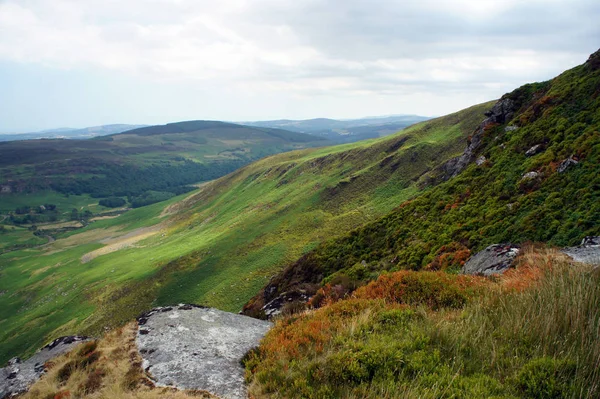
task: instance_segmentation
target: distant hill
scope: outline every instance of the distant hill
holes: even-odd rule
[[[292,131],[311,134],[326,138],[331,141],[338,143],[346,143],[358,141],[366,139],[386,136],[397,132],[413,124],[427,120],[432,118],[416,115],[396,115],[392,116],[370,117],[357,119],[341,120],[323,118],[319,118],[304,120],[289,120],[285,119],[279,120],[248,122],[244,122],[246,125],[285,129]]]
[[[61,128],[45,130],[37,132],[25,133],[18,133],[0,134],[0,141],[30,140],[35,139],[52,138],[85,139],[93,137],[118,133],[146,126],[148,125],[111,124],[109,125],[104,125],[79,129],[73,128]]]
[[[65,194],[89,194],[95,197],[122,196],[138,196],[149,190],[169,191],[179,193],[179,186],[214,179],[232,171],[252,161],[268,155],[301,148],[327,145],[325,138],[277,129],[252,127],[214,121],[188,121],[163,125],[143,127],[120,133],[96,137],[86,140],[45,139],[0,142],[0,184],[5,194],[28,193],[44,190],[51,190]],[[104,128],[105,133],[115,128]]]

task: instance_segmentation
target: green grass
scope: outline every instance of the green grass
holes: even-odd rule
[[[568,71],[548,82],[526,85],[504,96],[516,105],[510,120],[488,124],[481,134],[481,144],[475,155],[485,157],[486,161],[479,166],[474,162],[454,178],[443,181],[444,169],[436,170],[434,162],[424,161],[429,150],[428,143],[447,140],[457,134],[456,126],[439,119],[403,131],[407,136],[420,127],[421,140],[415,143],[407,142],[404,147],[403,168],[415,167],[411,160],[417,159],[435,170],[417,181],[419,186],[429,185],[412,200],[384,216],[340,237],[324,241],[273,279],[272,285],[276,289],[266,296],[261,291],[247,312],[256,316],[265,302],[282,293],[302,289],[310,295],[331,276],[347,276],[357,264],[366,263],[371,270],[378,272],[403,269],[417,270],[434,267],[442,255],[439,251],[445,247],[474,253],[491,244],[509,242],[518,244],[530,241],[545,242],[560,246],[575,246],[586,236],[600,236],[600,95],[600,71],[588,63]],[[365,174],[364,186],[377,184],[376,193],[387,190],[387,184],[361,169],[357,182]],[[571,157],[577,158],[577,164],[562,172],[558,171],[561,163]],[[542,151],[527,157],[526,152],[534,145],[540,145]],[[534,171],[539,175],[533,179],[523,179],[524,174]],[[461,266],[458,262],[449,266],[455,271]],[[340,189],[342,195],[356,195]],[[518,129],[505,129],[510,125]]]
[[[55,204],[62,215],[68,216],[73,208],[80,210],[84,210],[88,209],[95,213],[109,208],[98,205],[98,198],[92,198],[88,195],[71,195],[69,196],[52,191],[42,191],[33,193],[6,194],[0,195],[0,214],[5,214],[18,208],[23,206],[38,207],[44,204]]]
[[[323,241],[355,228],[386,213],[419,192],[417,180],[433,166],[460,152],[468,135],[489,105],[484,104],[433,122],[436,129],[421,124],[389,137],[335,147],[301,150],[266,158],[206,185],[190,199],[179,203],[179,212],[167,218],[159,218],[164,207],[182,200],[187,194],[164,202],[132,210],[116,218],[95,222],[82,229],[61,234],[56,242],[43,248],[12,252],[0,256],[0,289],[8,292],[0,298],[0,363],[17,354],[29,353],[56,336],[71,333],[99,334],[106,328],[121,325],[152,306],[182,302],[193,302],[236,312],[281,269]],[[82,255],[104,246],[99,240],[167,221],[168,225],[163,231],[118,251],[99,256],[86,263],[81,262]],[[451,127],[453,133],[445,135],[439,132]]]
[[[262,342],[259,349],[246,358],[247,377],[254,397],[319,398],[546,398],[594,398],[600,393],[600,308],[600,274],[583,265],[575,266],[553,255],[539,256],[521,264],[523,270],[512,277],[522,288],[514,290],[510,280],[458,282],[459,277],[439,272],[400,272],[406,283],[393,298],[382,296],[376,283],[363,288],[356,298],[343,300],[307,313],[288,316],[280,319]],[[436,308],[423,305],[441,302],[447,305]]]

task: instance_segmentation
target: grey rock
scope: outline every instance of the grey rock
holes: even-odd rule
[[[506,126],[504,130],[506,131],[504,132],[510,132],[518,130],[518,127],[513,125],[508,125],[510,126]]]
[[[286,303],[295,302],[300,302],[305,303],[309,301],[309,297],[306,293],[301,290],[292,290],[292,291],[283,293],[277,296],[266,304],[261,308],[268,320],[282,313],[282,308]]]
[[[577,165],[578,163],[578,161],[577,161],[571,157],[570,157],[561,162],[561,163],[558,167],[557,171],[560,173],[563,173],[572,166]]]
[[[537,178],[540,174],[539,173],[535,171],[531,171],[531,172],[526,173],[522,176],[522,180],[528,180]]]
[[[475,131],[471,137],[471,139],[462,155],[451,159],[442,166],[443,175],[443,179],[446,180],[457,175],[475,160],[477,150],[480,148],[485,130],[490,124],[499,123],[501,124],[511,120],[514,115],[516,106],[513,100],[505,96],[495,104],[490,111],[485,113],[486,118]]]
[[[190,305],[179,305],[173,307],[157,308],[140,316],[138,320],[140,326],[136,340],[137,346],[143,359],[143,367],[147,372],[149,377],[159,386],[168,386],[184,389],[200,389],[226,399],[248,398],[244,379],[244,370],[241,364],[242,357],[251,349],[257,347],[260,341],[271,327],[272,323],[214,309]]]
[[[487,159],[486,158],[486,157],[482,155],[478,157],[475,162],[476,162],[477,165],[480,166],[485,163]]]
[[[533,146],[528,150],[526,151],[525,155],[527,156],[531,156],[535,155],[543,150],[543,148],[541,144],[537,144]]]
[[[562,249],[562,252],[571,257],[574,261],[594,265],[600,265],[600,236],[590,236],[584,238],[579,246],[575,247],[569,247]]]
[[[463,267],[462,272],[464,274],[490,275],[502,273],[512,266],[514,260],[520,251],[520,247],[512,244],[495,244],[488,247],[474,255],[467,261]]]
[[[9,361],[6,367],[0,369],[0,399],[12,397],[24,392],[45,373],[45,364],[50,360],[73,349],[76,345],[87,340],[87,337],[75,336],[69,336],[56,339],[41,349],[30,358],[24,361],[18,358],[14,358]]]

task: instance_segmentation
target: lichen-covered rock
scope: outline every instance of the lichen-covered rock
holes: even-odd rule
[[[600,265],[600,236],[590,236],[584,238],[579,246],[565,248],[561,251],[570,257],[575,261],[594,265]]]
[[[42,348],[30,358],[24,361],[18,358],[11,359],[6,367],[0,369],[0,399],[12,397],[24,392],[45,373],[45,363],[60,355],[69,351],[75,346],[88,339],[87,337],[75,336],[67,336],[56,339]]]
[[[262,338],[272,326],[270,322],[256,319],[245,316],[192,305],[180,305],[171,307],[157,308],[138,317],[139,328],[136,342],[143,360],[143,366],[151,379],[159,386],[170,386],[183,389],[195,389],[207,391],[220,397],[232,399],[247,398],[247,392],[244,380],[244,370],[241,364],[242,358],[248,351],[257,346]]]
[[[471,274],[486,275],[499,274],[511,267],[520,250],[519,246],[511,244],[495,244],[488,247],[474,255],[463,265],[462,274]]]

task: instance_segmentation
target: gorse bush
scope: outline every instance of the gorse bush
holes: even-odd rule
[[[574,265],[553,252],[538,250],[521,256],[519,268],[505,276],[488,279],[428,272],[401,272],[388,274],[354,292],[353,298],[339,300],[322,308],[279,320],[263,341],[259,349],[246,360],[247,376],[255,397],[359,398],[398,397],[433,398],[596,398],[600,393],[600,275],[581,265]]]

